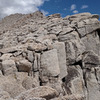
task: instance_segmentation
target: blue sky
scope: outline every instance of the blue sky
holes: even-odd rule
[[[28,13],[32,13],[38,10],[42,11],[45,15],[50,15],[56,13],[60,13],[62,17],[64,17],[68,15],[72,15],[77,13],[88,12],[89,12],[93,14],[100,14],[100,0],[0,0],[0,18],[2,18],[8,15],[18,13],[26,14]]]
[[[61,17],[65,17],[67,15],[71,15],[76,13],[89,12],[93,14],[100,14],[100,0],[49,0],[48,2],[44,2],[44,4],[40,7],[38,8],[45,10],[43,11],[47,11],[49,16],[49,14],[57,13],[59,13],[63,16]]]

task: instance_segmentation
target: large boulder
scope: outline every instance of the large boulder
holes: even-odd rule
[[[80,37],[83,37],[90,33],[91,33],[97,30],[98,29],[100,29],[100,23],[96,18],[94,19],[90,19],[82,20],[81,22],[77,23],[78,27],[77,28],[78,34],[79,32]]]
[[[86,51],[88,52],[84,52],[83,55],[82,60],[83,64],[83,68],[88,68],[89,69],[97,67],[100,65],[100,60],[99,56],[92,51]]]
[[[54,89],[46,86],[40,86],[42,87],[37,87],[29,90],[22,93],[18,96],[15,98],[18,100],[26,100],[30,98],[39,97],[49,99],[53,98],[58,96],[58,92]]]
[[[79,40],[77,39],[78,40],[73,40],[65,42],[66,52],[66,57],[67,65],[74,64],[76,59],[80,53],[81,55],[85,50],[84,44]]]
[[[67,75],[67,70],[66,61],[66,57],[65,44],[62,42],[57,42],[53,44],[53,46],[56,50],[57,49],[58,58],[60,71],[60,77],[61,79]]]
[[[95,32],[94,32],[90,34],[89,34],[81,39],[82,42],[86,48],[85,51],[88,51],[93,50],[94,52],[95,53],[99,55],[100,55],[99,49],[100,49],[99,35],[97,31]]]
[[[77,94],[75,95],[79,94],[84,95],[85,90],[84,85],[84,81],[82,73],[83,73],[81,67],[79,66],[69,66],[68,69],[68,74],[63,80],[64,84],[62,85],[65,87],[65,91],[68,92],[66,93],[71,95],[72,94]]]
[[[41,69],[44,69],[45,71],[46,74],[47,72],[47,76],[58,76],[60,73],[60,71],[58,59],[57,50],[55,49],[52,50],[44,52],[41,56]]]
[[[95,75],[96,72],[94,68],[89,69],[91,70],[88,69],[85,71],[86,75],[85,73],[85,78],[87,90],[87,94],[86,98],[89,100],[99,100],[100,96],[100,93],[99,88],[100,88],[96,74]]]

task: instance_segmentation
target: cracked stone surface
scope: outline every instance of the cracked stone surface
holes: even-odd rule
[[[54,14],[49,16],[45,16],[39,11],[29,14],[15,14],[8,16],[4,18],[0,21],[0,100],[100,100],[100,25],[99,16],[95,14],[93,15],[89,13],[83,13],[77,14],[63,18],[58,14]]]

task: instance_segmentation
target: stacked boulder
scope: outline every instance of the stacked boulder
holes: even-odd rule
[[[16,14],[8,16],[1,20],[0,25],[0,95],[0,100],[99,100],[100,96],[100,89],[99,91],[100,85],[100,23],[98,15],[93,15],[89,13],[83,13],[70,16],[63,18],[58,14],[54,14],[46,17],[40,12],[38,11],[32,14]],[[12,21],[10,24],[9,20]]]

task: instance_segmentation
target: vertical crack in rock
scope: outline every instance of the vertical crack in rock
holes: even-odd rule
[[[97,71],[96,67],[95,69],[94,67],[95,72],[95,76],[98,83]]]
[[[97,33],[99,37],[100,40],[100,29],[97,29]]]

